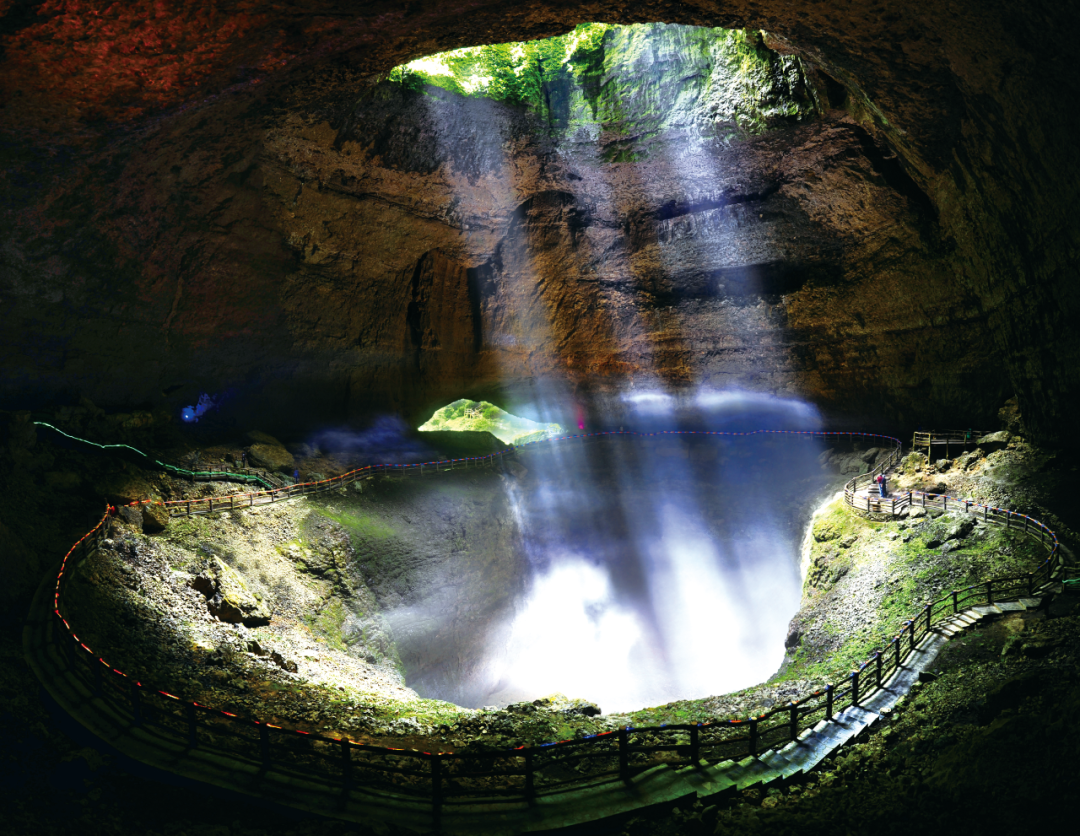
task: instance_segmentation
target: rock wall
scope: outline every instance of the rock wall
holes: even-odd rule
[[[416,418],[459,395],[515,398],[544,376],[558,379],[580,400],[599,403],[630,380],[673,390],[730,384],[807,396],[834,417],[895,423],[982,422],[1015,390],[1031,433],[1051,441],[1080,388],[1072,259],[1077,237],[1067,211],[1077,174],[1059,101],[1073,76],[1059,71],[1077,18],[1074,10],[1038,3],[1019,19],[1003,4],[865,6],[847,1],[819,10],[785,3],[691,8],[663,2],[631,11],[599,3],[453,6],[433,0],[408,8],[326,9],[281,28],[281,11],[192,13],[111,9],[108,27],[65,16],[5,19],[2,86],[9,122],[4,212],[9,230],[2,258],[4,400],[28,406],[84,394],[106,405],[181,405],[201,390],[233,389],[238,416],[272,412],[285,429],[309,419],[360,419],[376,410],[401,410]],[[677,67],[704,55],[673,40],[625,51],[638,78],[662,67],[660,87],[620,89],[618,101],[663,119],[623,118],[635,131],[601,130],[596,138],[539,130],[531,114],[495,101],[369,86],[372,75],[409,58],[458,45],[551,35],[587,20],[653,20],[766,29],[768,46],[801,60],[821,117],[762,135],[721,129],[700,143],[702,112],[716,125],[716,99],[691,107]],[[197,71],[130,44],[167,23],[202,50]],[[45,84],[47,57],[71,54],[60,84]],[[585,114],[586,86],[566,93],[567,114]]]

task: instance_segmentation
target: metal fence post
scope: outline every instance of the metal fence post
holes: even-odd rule
[[[690,751],[690,761],[691,765],[697,765],[700,758],[700,732],[701,722],[691,728]]]
[[[188,726],[188,744],[190,748],[197,748],[198,744],[197,729],[197,713],[194,703],[186,703],[185,710],[186,718]]]
[[[140,699],[140,688],[137,682],[132,681],[130,684],[130,697],[134,722],[136,726],[142,726],[142,715]]]
[[[986,583],[986,592],[987,600],[988,604],[993,604],[993,600],[992,585],[993,581],[989,579]]]
[[[789,729],[790,736],[792,741],[797,740],[798,734],[798,704],[793,701],[790,706]]]
[[[834,693],[832,684],[826,684],[826,713],[825,717],[826,721],[831,721],[833,718],[833,713]]]
[[[932,614],[933,604],[931,603],[926,605],[926,632],[929,633],[931,629]]]
[[[908,626],[910,641],[910,648],[909,652],[914,652],[916,648],[915,635],[915,620],[913,619],[908,622]]]
[[[264,768],[268,768],[270,763],[270,750],[269,729],[265,723],[259,723],[260,745],[260,749],[261,757],[263,762]]]
[[[531,747],[524,750],[525,768],[525,794],[527,799],[531,802],[535,797],[535,787],[534,768],[533,761],[534,753]]]
[[[621,780],[626,781],[630,780],[629,779],[628,728],[625,725],[618,730],[618,739],[619,771]]]
[[[954,614],[958,613],[958,593],[956,589],[951,592],[953,611]]]
[[[882,686],[883,674],[883,663],[882,652],[880,649],[876,651],[876,685],[879,690]]]
[[[438,753],[431,756],[432,805],[432,813],[434,828],[437,834],[440,830],[442,800],[441,757]]]
[[[859,671],[853,671],[851,675],[851,702],[852,706],[858,707],[859,703]]]
[[[349,791],[351,784],[351,746],[347,738],[341,738],[341,749],[342,787],[345,792]]]
[[[758,745],[758,718],[751,718],[750,723],[749,755],[756,758]]]

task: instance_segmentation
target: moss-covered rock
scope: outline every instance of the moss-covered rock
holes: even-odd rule
[[[248,626],[257,626],[269,623],[271,614],[261,596],[249,589],[241,575],[216,556],[211,558],[210,567],[195,578],[192,585],[206,596],[209,611],[218,619],[230,623],[242,623]]]

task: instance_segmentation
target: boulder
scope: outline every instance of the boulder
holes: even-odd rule
[[[141,530],[143,525],[143,516],[141,508],[136,505],[125,505],[119,507],[118,512],[121,518],[126,522],[134,526],[136,529]]]
[[[998,417],[1003,427],[1009,432],[1013,434],[1021,434],[1023,433],[1021,416],[1017,398],[1013,397],[1007,401],[1003,407],[998,411]]]
[[[270,471],[276,471],[291,474],[295,466],[294,457],[283,446],[265,443],[256,443],[247,448],[248,460],[254,465]]]
[[[981,460],[985,458],[986,454],[984,450],[977,448],[976,449],[962,455],[956,460],[956,464],[964,470],[971,470],[975,468]]]
[[[1000,431],[980,437],[976,442],[977,446],[985,452],[992,452],[1003,449],[1008,445],[1012,438],[1011,434],[1007,431]]]
[[[119,506],[125,505],[148,498],[152,491],[151,485],[139,474],[122,471],[106,474],[98,479],[96,483],[97,492],[101,495],[111,504]]]
[[[210,567],[194,579],[191,586],[207,597],[208,608],[212,615],[222,621],[230,623],[242,623],[248,626],[258,626],[268,624],[270,619],[269,609],[259,596],[250,590],[240,574],[216,557],[212,557]]]
[[[913,452],[904,457],[901,466],[903,472],[907,475],[914,475],[922,470],[925,466],[927,462],[927,458],[923,453]]]
[[[947,529],[945,536],[945,540],[955,540],[962,539],[968,536],[975,527],[975,520],[971,518],[966,518],[954,524]]]
[[[564,714],[572,716],[584,716],[591,717],[601,715],[602,711],[600,707],[594,703],[581,699],[570,699],[568,707],[561,709]]]
[[[247,438],[254,443],[260,443],[280,447],[284,446],[281,441],[275,437],[263,432],[257,430],[253,430],[247,433]]]
[[[152,502],[142,506],[142,526],[144,533],[158,533],[164,530],[168,524],[170,519],[168,512],[162,503]]]

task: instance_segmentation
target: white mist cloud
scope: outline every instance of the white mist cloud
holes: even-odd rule
[[[616,602],[607,573],[604,569],[576,556],[560,559],[547,573],[537,577],[525,604],[516,618],[507,649],[508,663],[502,679],[508,683],[507,690],[523,699],[558,692],[595,701],[606,711],[630,708],[642,690],[635,672],[634,657],[645,652],[643,631],[637,614]]]

